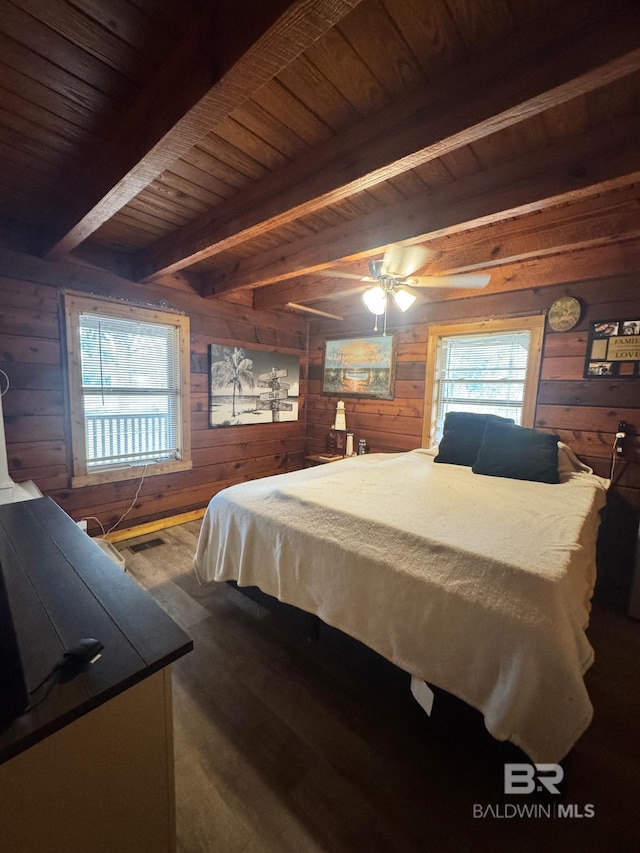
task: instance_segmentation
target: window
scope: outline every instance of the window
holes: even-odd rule
[[[185,316],[65,293],[65,303],[73,459],[73,486],[141,477],[142,466],[146,466],[146,475],[190,469],[189,386],[189,321]]]
[[[544,316],[540,316],[430,327],[427,360],[427,378],[425,394],[424,446],[436,445],[442,436],[445,415],[451,411],[466,411],[510,417],[519,425],[533,426],[544,321]]]

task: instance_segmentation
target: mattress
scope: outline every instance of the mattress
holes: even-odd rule
[[[421,449],[399,454],[371,454],[233,486],[213,497],[204,517],[193,567],[200,582],[235,580],[240,585],[255,585],[266,593],[313,614],[364,643],[412,675],[452,693],[482,712],[487,729],[496,739],[513,741],[537,764],[562,760],[590,723],[593,709],[582,677],[594,659],[586,633],[595,578],[595,548],[600,511],[605,502],[607,482],[576,466],[564,473],[558,485],[479,475],[463,466],[434,463],[434,451]]]

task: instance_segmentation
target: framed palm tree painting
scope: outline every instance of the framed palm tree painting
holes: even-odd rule
[[[209,427],[213,428],[253,424],[273,423],[298,420],[298,407],[300,364],[299,356],[268,351],[210,344],[209,349]]]

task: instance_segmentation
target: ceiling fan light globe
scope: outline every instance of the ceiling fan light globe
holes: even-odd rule
[[[376,315],[384,314],[386,306],[386,292],[381,286],[377,285],[365,291],[362,296],[362,301],[370,312]]]
[[[396,305],[403,313],[410,308],[414,303],[417,297],[404,288],[400,288],[393,291],[393,298]]]

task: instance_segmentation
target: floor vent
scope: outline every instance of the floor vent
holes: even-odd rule
[[[166,543],[161,538],[156,538],[143,542],[139,543],[129,546],[130,550],[134,552],[137,552],[157,547]]]

